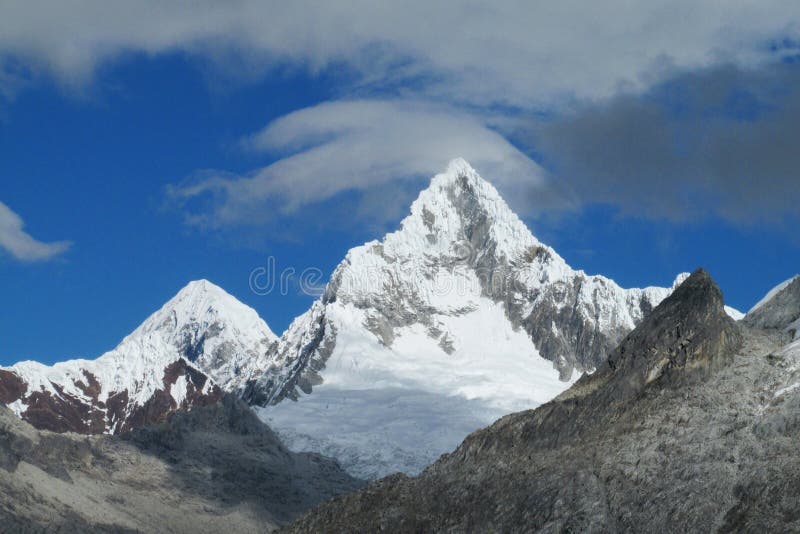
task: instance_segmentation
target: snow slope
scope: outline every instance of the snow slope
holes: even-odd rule
[[[726,314],[736,321],[738,321],[744,318],[745,314],[738,310],[730,306],[725,305],[724,309]]]

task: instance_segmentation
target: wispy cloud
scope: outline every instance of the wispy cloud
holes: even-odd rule
[[[66,241],[46,243],[37,240],[24,231],[24,221],[6,205],[0,201],[0,249],[3,249],[13,257],[22,261],[42,261],[51,259],[63,253],[70,247],[71,243]]]
[[[262,131],[246,139],[243,143],[250,149],[283,156],[274,163],[242,177],[223,173],[207,172],[194,182],[170,189],[170,197],[182,203],[204,198],[203,209],[187,213],[187,222],[211,228],[256,223],[273,216],[290,214],[311,204],[329,199],[346,191],[379,191],[405,179],[427,177],[444,169],[448,161],[456,157],[465,157],[480,171],[491,177],[509,199],[527,198],[533,190],[546,191],[544,175],[539,166],[490,127],[491,119],[449,108],[412,101],[366,101],[362,100],[324,104],[292,113],[271,123]],[[392,198],[384,198],[381,213],[393,215]],[[528,213],[533,209],[529,201],[517,206]]]

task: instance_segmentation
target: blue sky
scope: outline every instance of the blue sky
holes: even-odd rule
[[[497,186],[540,239],[556,248],[572,266],[612,277],[624,286],[670,284],[676,273],[704,265],[718,281],[731,305],[745,310],[772,286],[800,270],[796,169],[793,144],[800,91],[794,4],[775,2],[754,13],[744,7],[724,15],[701,3],[675,3],[597,15],[573,5],[541,15],[533,6],[454,7],[449,12],[414,4],[397,14],[356,5],[312,10],[300,4],[284,10],[246,1],[229,11],[211,4],[189,12],[147,4],[147,10],[107,13],[104,3],[84,2],[81,9],[41,14],[13,2],[0,10],[0,287],[5,302],[0,313],[0,366],[26,358],[49,362],[71,357],[94,357],[109,349],[190,280],[208,278],[255,308],[278,333],[313,300],[295,288],[287,294],[256,295],[247,287],[250,272],[275,256],[279,268],[317,267],[327,276],[349,248],[394,229],[419,188],[452,157],[463,156]],[[594,28],[598,43],[586,42],[586,24]],[[548,33],[550,26],[573,29]],[[91,21],[105,15],[103,27]]]

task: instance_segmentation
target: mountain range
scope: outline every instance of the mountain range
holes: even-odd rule
[[[555,250],[536,239],[495,189],[463,160],[454,160],[418,197],[398,230],[381,239],[351,249],[332,275],[321,297],[278,338],[256,312],[208,281],[191,282],[116,347],[96,360],[72,360],[48,366],[26,361],[0,370],[0,401],[39,430],[118,434],[166,420],[171,412],[215,403],[227,392],[245,399],[292,449],[314,451],[334,457],[353,475],[370,479],[397,471],[415,474],[475,430],[508,413],[537,406],[557,396],[581,376],[602,366],[609,352],[689,275],[679,274],[672,286],[624,290],[610,279],[571,268]]]
[[[113,349],[95,360],[71,360],[48,366],[26,361],[0,370],[0,421],[0,520],[14,532],[241,531],[268,531],[291,522],[289,532],[680,531],[800,531],[800,455],[800,274],[777,286],[745,315],[725,306],[721,290],[704,269],[678,275],[671,286],[624,290],[610,279],[571,268],[554,250],[536,239],[492,187],[462,160],[456,160],[421,193],[397,231],[349,251],[317,301],[278,337],[253,310],[207,280],[191,282]]]

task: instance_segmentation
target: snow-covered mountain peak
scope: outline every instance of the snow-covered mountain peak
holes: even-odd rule
[[[190,283],[122,340],[117,347],[94,360],[70,360],[48,366],[35,362],[22,362],[0,371],[0,401],[10,405],[16,413],[42,428],[90,433],[123,431],[145,423],[158,421],[171,411],[217,400],[224,391],[235,391],[243,387],[252,376],[261,374],[268,366],[267,350],[278,339],[255,311],[210,282],[200,280]]]
[[[419,196],[424,197],[432,195],[450,194],[454,192],[469,193],[484,203],[495,203],[501,206],[508,216],[515,216],[496,189],[489,181],[485,179],[463,158],[456,158],[449,163],[445,171],[434,176],[431,180],[429,187],[421,192]]]
[[[433,177],[428,188],[422,191],[412,205],[409,214],[401,223],[400,230],[387,235],[382,242],[382,249],[391,256],[405,257],[422,255],[459,258],[471,253],[477,256],[484,254],[500,255],[510,260],[519,255],[526,249],[540,245],[524,224],[503,199],[493,185],[483,178],[463,158],[452,161],[444,172]]]
[[[197,280],[189,283],[144,322],[124,340],[123,344],[140,338],[155,336],[200,368],[225,390],[232,390],[242,386],[252,373],[260,371],[266,366],[266,351],[277,337],[254,309],[244,304],[218,286],[206,280]]]
[[[178,332],[188,324],[195,324],[204,331],[215,324],[220,327],[235,327],[240,334],[250,338],[275,340],[277,337],[254,309],[244,304],[215,284],[203,279],[190,282],[145,321],[130,335],[135,336],[155,331],[170,332]]]

